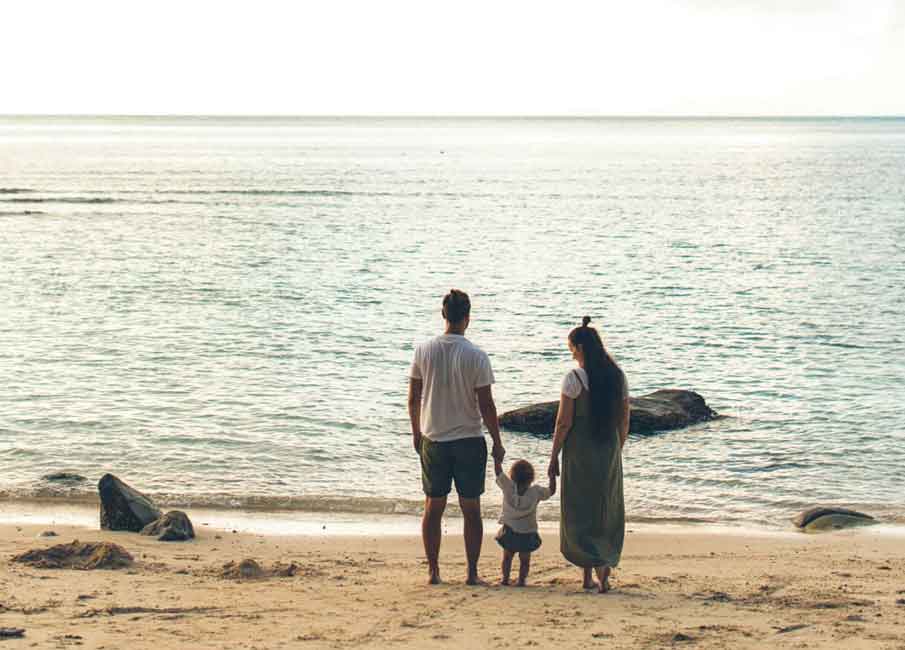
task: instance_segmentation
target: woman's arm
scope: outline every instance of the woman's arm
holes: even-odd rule
[[[551,459],[548,473],[551,478],[559,475],[559,454],[572,427],[574,415],[574,410],[575,400],[562,393],[561,396],[554,433],[553,446],[551,452]]]
[[[625,397],[623,404],[623,417],[619,427],[620,439],[620,446],[623,447],[627,439],[630,426],[630,417],[631,409],[629,397]]]

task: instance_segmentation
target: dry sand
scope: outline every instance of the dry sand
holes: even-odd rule
[[[54,526],[58,538],[35,538],[45,526],[0,524],[0,627],[26,628],[24,639],[0,640],[0,648],[172,648],[322,648],[371,647],[417,648],[540,647],[686,647],[690,648],[787,647],[905,648],[905,538],[876,528],[820,535],[737,532],[717,534],[705,529],[630,526],[622,566],[614,578],[615,591],[604,596],[579,590],[578,572],[558,555],[556,534],[546,533],[527,588],[498,587],[499,548],[488,536],[481,562],[482,574],[493,586],[468,587],[463,584],[463,549],[459,535],[445,537],[442,558],[445,585],[428,587],[420,540],[417,536],[266,537],[198,527],[199,539],[188,543],[164,543],[129,533],[111,533],[69,526]],[[116,542],[137,559],[132,569],[86,571],[34,568],[8,561],[14,554],[71,540]],[[296,564],[294,576],[244,580],[224,575],[223,567],[250,558],[267,568]]]

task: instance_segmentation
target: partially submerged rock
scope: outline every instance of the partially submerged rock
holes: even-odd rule
[[[83,483],[87,481],[85,477],[75,472],[68,470],[55,472],[46,474],[41,477],[43,481],[54,483],[60,483],[69,485],[73,485]]]
[[[12,562],[27,564],[36,568],[49,569],[74,569],[83,570],[106,569],[117,569],[131,566],[134,558],[123,548],[119,545],[107,542],[96,542],[82,543],[76,540],[67,544],[61,544],[43,549],[34,549],[13,557]]]
[[[680,428],[719,417],[706,403],[702,396],[692,391],[676,389],[664,389],[639,397],[631,397],[630,433],[639,434],[648,434],[660,431]],[[500,425],[507,429],[543,435],[552,435],[558,411],[559,402],[546,402],[503,413],[500,417]]]
[[[817,532],[869,525],[877,523],[872,516],[856,511],[843,508],[821,507],[815,507],[801,513],[794,518],[793,523],[800,529],[807,532]]]
[[[186,541],[195,538],[193,526],[188,516],[183,511],[171,511],[146,526],[140,531],[142,535],[151,536],[156,536],[159,541]]]
[[[98,487],[100,498],[100,525],[102,529],[139,532],[147,525],[161,518],[162,514],[153,501],[111,474],[105,474],[98,483]]]

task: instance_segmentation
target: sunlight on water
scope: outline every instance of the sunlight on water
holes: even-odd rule
[[[589,313],[626,371],[634,395],[665,387],[693,388],[731,418],[629,443],[625,461],[629,517],[777,522],[804,505],[837,502],[899,517],[905,510],[900,474],[905,461],[905,342],[905,120],[695,120],[153,119],[0,118],[0,491],[46,494],[40,475],[68,467],[94,480],[109,470],[149,492],[183,503],[315,509],[326,503],[338,512],[414,513],[421,501],[418,463],[409,440],[404,396],[412,344],[439,331],[439,298],[453,286],[470,291],[475,309],[470,337],[492,355],[500,411],[555,397],[570,362],[564,336]],[[508,453],[544,465],[550,441],[507,432]],[[557,506],[547,504],[541,518],[554,520]],[[490,512],[499,500],[488,480]]]

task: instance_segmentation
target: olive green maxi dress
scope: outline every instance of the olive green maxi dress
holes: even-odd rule
[[[615,567],[619,564],[624,541],[625,518],[621,448],[618,430],[614,427],[603,436],[595,435],[592,428],[590,395],[585,387],[576,399],[573,425],[564,443],[562,455],[561,515],[560,538],[562,555],[570,562],[582,568],[606,566]]]

